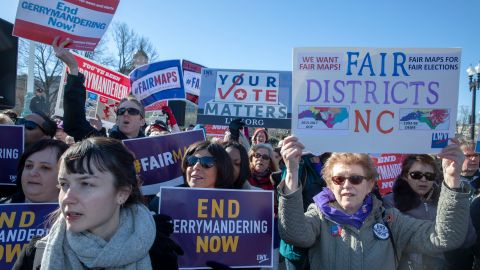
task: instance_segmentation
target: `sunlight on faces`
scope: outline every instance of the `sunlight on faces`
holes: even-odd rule
[[[416,180],[417,179],[412,179],[410,175],[407,174],[407,178],[406,180],[409,185],[414,191],[416,193],[421,196],[422,196],[428,193],[432,188],[434,181],[427,181],[424,176],[422,179]],[[416,162],[414,163],[413,163],[409,171],[409,172],[418,171],[423,173],[430,172],[428,173],[433,173],[435,172],[433,168],[429,165],[420,162]]]
[[[110,239],[117,229],[119,222],[120,205],[126,201],[130,194],[131,189],[126,187],[122,187],[118,189],[114,186],[114,176],[110,171],[100,172],[92,161],[91,165],[93,174],[87,174],[67,173],[66,168],[62,161],[60,165],[58,183],[60,187],[59,200],[62,213],[66,221],[67,226],[67,230],[77,233],[87,231],[106,240]]]
[[[266,136],[264,132],[259,132],[255,138],[256,140],[256,144],[263,143],[267,142],[266,141]]]
[[[27,200],[37,203],[46,202],[53,202],[57,201],[59,191],[57,187],[57,178],[58,174],[57,161],[57,150],[53,148],[46,148],[31,155],[27,158],[24,167],[21,178],[21,182],[24,193]]]
[[[465,156],[465,159],[462,165],[462,175],[467,176],[472,176],[479,168],[480,160],[480,156],[476,153],[475,153],[474,149],[470,148],[465,148],[464,147],[463,152]]]
[[[361,207],[363,202],[365,198],[371,191],[374,185],[374,181],[366,179],[357,185],[353,185],[348,179],[342,185],[338,185],[334,183],[330,180],[329,188],[331,189],[337,201],[342,208],[345,213],[349,214],[353,214]],[[338,163],[333,166],[332,171],[332,176],[341,176],[348,177],[354,175],[358,175],[365,176],[365,172],[362,166],[354,164],[346,165],[348,164]]]
[[[241,158],[239,150],[234,147],[229,147],[225,149],[227,150],[226,151],[229,155],[232,161],[234,170],[233,172],[234,174],[234,179],[238,179],[238,178],[240,174]]]
[[[137,137],[139,132],[141,128],[145,123],[145,119],[141,114],[137,115],[131,115],[127,112],[122,115],[117,115],[116,122],[117,126],[118,126],[120,131],[130,138]],[[135,108],[141,111],[141,110],[137,104],[131,101],[125,101],[116,109],[118,110],[122,108]]]
[[[259,148],[255,153],[253,157],[252,156],[253,167],[256,173],[261,173],[265,172],[268,169],[270,164],[270,160],[265,160],[262,158],[261,157],[257,158],[256,159],[255,154],[265,155],[269,156],[269,152],[268,149],[263,148]]]
[[[202,188],[214,188],[215,186],[217,175],[217,170],[216,165],[211,168],[203,168],[199,162],[192,166],[188,166],[186,169],[186,177],[187,183],[189,187]],[[204,156],[212,157],[212,155],[205,149],[195,152],[193,156],[198,157],[206,157]]]
[[[25,145],[32,144],[43,139],[50,139],[50,137],[44,133],[43,132],[39,127],[36,127],[36,128],[32,130],[28,130],[27,128],[23,129],[25,130]],[[32,121],[36,123],[37,125],[42,126],[45,120],[40,116],[36,114],[30,114],[25,117],[26,120]]]

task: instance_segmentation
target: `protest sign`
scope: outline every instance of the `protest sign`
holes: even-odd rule
[[[24,126],[4,125],[0,125],[0,133],[2,137],[0,141],[0,185],[16,185],[17,168],[18,166],[19,160],[24,150]]]
[[[56,36],[61,36],[62,40],[66,38],[71,38],[71,43],[66,47],[88,51],[93,51],[108,27],[119,4],[119,0],[91,0],[87,1],[79,0],[53,0],[49,1],[39,0],[20,0],[18,6],[13,33],[13,35],[44,43],[50,45]]]
[[[192,144],[196,142],[205,140],[205,136],[203,130],[190,131],[159,136],[123,140],[124,145],[134,153],[136,158],[135,164],[137,171],[140,175],[143,182],[142,189],[142,193],[146,195],[156,194],[160,186],[173,186],[183,184],[183,178],[181,168],[182,158],[187,148]]]
[[[85,78],[84,85],[86,89],[86,98],[85,107],[87,119],[96,119],[96,115],[99,115],[103,125],[110,128],[115,124],[116,118],[116,108],[119,102],[130,93],[130,81],[128,77],[122,74],[109,69],[87,58],[74,53],[74,56],[78,63],[79,72],[83,74]],[[55,115],[63,116],[63,95],[66,82],[66,71],[64,70],[63,78],[59,87],[55,109]]]
[[[316,152],[332,151],[336,152],[405,153],[430,153],[439,152],[448,143],[448,139],[453,137],[455,132],[460,61],[461,49],[393,49],[371,48],[295,48],[293,56],[293,85],[292,126],[293,132],[309,150]]]
[[[204,66],[191,62],[187,60],[182,60],[182,66],[184,82],[185,89],[186,95],[186,99],[195,104],[198,105],[198,100],[200,93],[201,70]]]
[[[233,267],[272,267],[273,227],[273,192],[260,190],[235,190],[198,188],[172,188],[162,187],[159,194],[160,200],[159,213],[172,216],[174,233],[170,237],[183,248],[185,255],[178,258],[179,267],[185,269],[192,269],[206,268],[206,261],[213,261]]]
[[[0,205],[0,269],[11,269],[13,266],[24,246],[29,243],[33,236],[44,236],[48,234],[49,229],[46,222],[49,214],[58,208],[58,204],[49,203],[25,204],[6,204]]]
[[[162,102],[169,100],[185,99],[185,92],[181,65],[180,60],[167,60],[148,64],[138,67],[129,74],[132,88],[132,93],[147,109],[155,105],[155,103]],[[158,105],[157,107],[161,109]]]
[[[400,175],[402,167],[402,162],[406,155],[402,154],[391,154],[384,153],[380,154],[369,154],[374,162],[377,169],[378,175],[377,186],[378,184],[379,191],[382,196],[392,192],[392,188],[396,178]]]
[[[226,131],[228,130],[228,126],[218,125],[211,125],[208,124],[204,125],[206,131],[206,135],[208,136],[215,137],[223,139]]]
[[[203,124],[228,125],[233,119],[242,118],[248,127],[286,128],[290,128],[291,124],[291,72],[281,71],[230,70],[224,69],[212,69],[206,68],[202,69],[201,88],[201,92],[199,103],[197,122]]]

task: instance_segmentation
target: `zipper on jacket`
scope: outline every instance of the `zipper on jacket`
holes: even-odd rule
[[[426,213],[430,212],[429,211],[427,202],[424,202],[424,205]]]

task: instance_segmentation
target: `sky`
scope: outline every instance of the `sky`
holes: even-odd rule
[[[480,59],[480,34],[478,28],[480,16],[480,1],[476,0],[453,1],[449,0],[404,0],[400,1],[380,0],[338,0],[334,1],[314,0],[297,1],[271,0],[222,1],[218,0],[189,1],[121,0],[113,21],[126,23],[139,34],[149,38],[158,51],[158,60],[177,59],[186,59],[213,68],[251,69],[264,70],[292,70],[292,49],[296,47],[355,47],[404,48],[462,48],[462,58],[459,87],[459,106],[468,106],[471,111],[472,94],[469,90],[466,69],[470,64],[477,65]],[[14,23],[18,0],[1,0],[0,18]]]

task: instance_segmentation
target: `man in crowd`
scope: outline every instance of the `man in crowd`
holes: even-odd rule
[[[472,186],[474,194],[478,194],[479,185],[480,181],[480,173],[479,169],[480,161],[480,154],[475,152],[475,143],[469,140],[465,140],[461,142],[461,148],[465,156],[465,159],[462,166],[461,176],[463,181],[468,183]]]
[[[32,113],[39,112],[40,112],[44,113],[48,115],[49,113],[47,102],[42,89],[41,88],[37,88],[35,91],[35,96],[31,99],[29,107]]]

